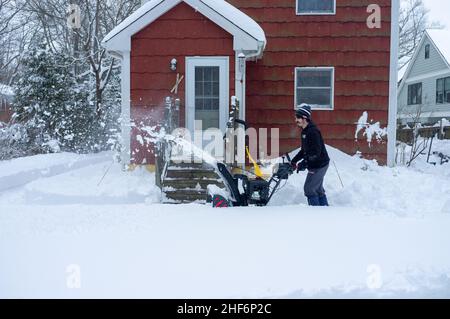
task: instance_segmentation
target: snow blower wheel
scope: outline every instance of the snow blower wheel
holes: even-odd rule
[[[227,199],[220,195],[214,195],[212,202],[214,208],[226,208],[230,206]]]

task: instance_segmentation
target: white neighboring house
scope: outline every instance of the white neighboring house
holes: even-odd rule
[[[412,123],[414,117],[420,114],[420,122],[423,124],[434,124],[443,118],[450,120],[450,30],[426,30],[423,37],[407,67],[400,71],[399,76],[400,80],[398,94],[398,119],[401,124]]]

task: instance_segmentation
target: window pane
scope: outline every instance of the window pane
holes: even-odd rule
[[[217,82],[219,82],[219,67],[213,67],[212,70],[212,81]]]
[[[195,70],[195,110],[195,120],[202,120],[202,126],[204,130],[210,128],[219,128],[219,120],[220,114],[219,110],[220,102],[220,67],[214,66],[198,66]]]
[[[204,67],[204,80],[207,81],[211,81],[212,76],[211,72],[212,73],[211,67]]]
[[[216,98],[212,100],[212,109],[215,110],[219,110],[220,103],[219,102],[219,98]]]
[[[408,88],[408,105],[422,104],[422,83],[416,83],[418,84],[409,85]]]
[[[297,0],[298,2],[298,12],[301,13],[306,13],[310,12],[314,13],[319,12],[332,13],[334,10],[334,0]]]
[[[213,90],[212,94],[214,97],[218,97],[219,95],[219,82],[214,82],[213,85]]]
[[[332,108],[332,89],[333,85],[332,80],[332,69],[320,69],[316,70],[302,69],[297,69],[297,86],[296,90],[297,96],[296,105],[299,105],[303,103],[307,103],[316,108]]]
[[[448,78],[445,78],[445,91],[449,91],[450,89],[450,77],[446,77]]]
[[[331,87],[331,71],[328,70],[324,71],[309,71],[299,70],[298,73],[299,78],[298,82],[298,86],[301,87]]]
[[[203,101],[205,101],[201,98],[198,98],[194,101],[196,101],[195,108],[197,110],[202,110],[203,108]]]
[[[444,87],[444,79],[438,79],[437,82],[437,91],[443,91]]]
[[[298,89],[297,98],[297,105],[304,103],[310,104],[315,107],[331,107],[331,89]]]
[[[203,81],[203,68],[201,67],[196,67],[195,70],[195,80],[198,81]]]
[[[210,82],[205,82],[204,85],[204,96],[207,97],[212,95],[212,83]]]

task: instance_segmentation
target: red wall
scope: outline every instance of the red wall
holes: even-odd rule
[[[10,121],[12,114],[13,113],[10,107],[9,101],[8,103],[7,100],[0,95],[0,122],[7,123]]]
[[[350,154],[361,151],[365,157],[378,159],[382,163],[386,163],[387,143],[378,144],[374,142],[370,148],[361,133],[357,142],[354,138],[357,121],[364,111],[368,111],[370,119],[381,123],[381,127],[386,127],[388,118],[391,9],[391,0],[380,0],[376,2],[382,9],[382,29],[370,29],[365,25],[369,14],[365,11],[372,0],[337,0],[337,14],[328,16],[296,16],[295,0],[227,0],[259,23],[265,32],[268,42],[263,58],[255,62],[248,63],[247,74],[247,119],[252,127],[280,127],[282,152],[299,147],[299,132],[293,124],[294,90],[294,67],[335,66],[335,111],[313,111],[313,118],[322,131],[327,144],[334,146]]]
[[[152,126],[160,124],[163,120],[165,96],[171,96],[170,91],[175,84],[177,72],[185,76],[185,57],[190,56],[230,56],[230,96],[234,95],[234,81],[235,59],[232,36],[189,6],[183,2],[174,8],[141,31],[132,37],[131,64],[131,116],[137,126],[141,123]],[[145,134],[135,127],[132,131],[131,144],[131,156],[133,164],[154,164],[154,156],[152,147],[140,145],[136,138],[138,134],[145,136]],[[185,96],[185,81],[183,80],[179,87],[178,96],[182,102],[180,124],[184,127],[185,120],[184,116]],[[176,72],[170,71],[170,61],[174,58],[178,59],[178,67]]]

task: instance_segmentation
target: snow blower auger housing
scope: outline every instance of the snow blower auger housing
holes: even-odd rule
[[[213,207],[246,206],[252,205],[261,206],[266,206],[279,188],[281,181],[288,179],[293,172],[291,161],[287,153],[285,158],[283,155],[283,162],[277,164],[274,168],[274,173],[268,181],[259,176],[255,179],[249,179],[248,175],[240,174],[236,174],[232,175],[225,164],[221,163],[217,163],[217,167],[224,181],[230,195],[228,199],[224,195],[214,194],[210,194]],[[253,165],[257,166],[256,161]],[[287,157],[287,163],[285,160]]]
[[[212,201],[213,207],[246,206],[252,205],[261,206],[266,206],[280,186],[281,181],[288,179],[293,172],[288,155],[288,162],[284,162],[284,156],[283,158],[283,162],[276,165],[275,172],[271,177],[269,181],[259,178],[253,180],[249,179],[247,175],[239,174],[232,175],[226,166],[222,163],[217,164],[219,171],[223,178],[230,194],[231,194],[231,199],[227,199],[222,195],[212,195]]]

